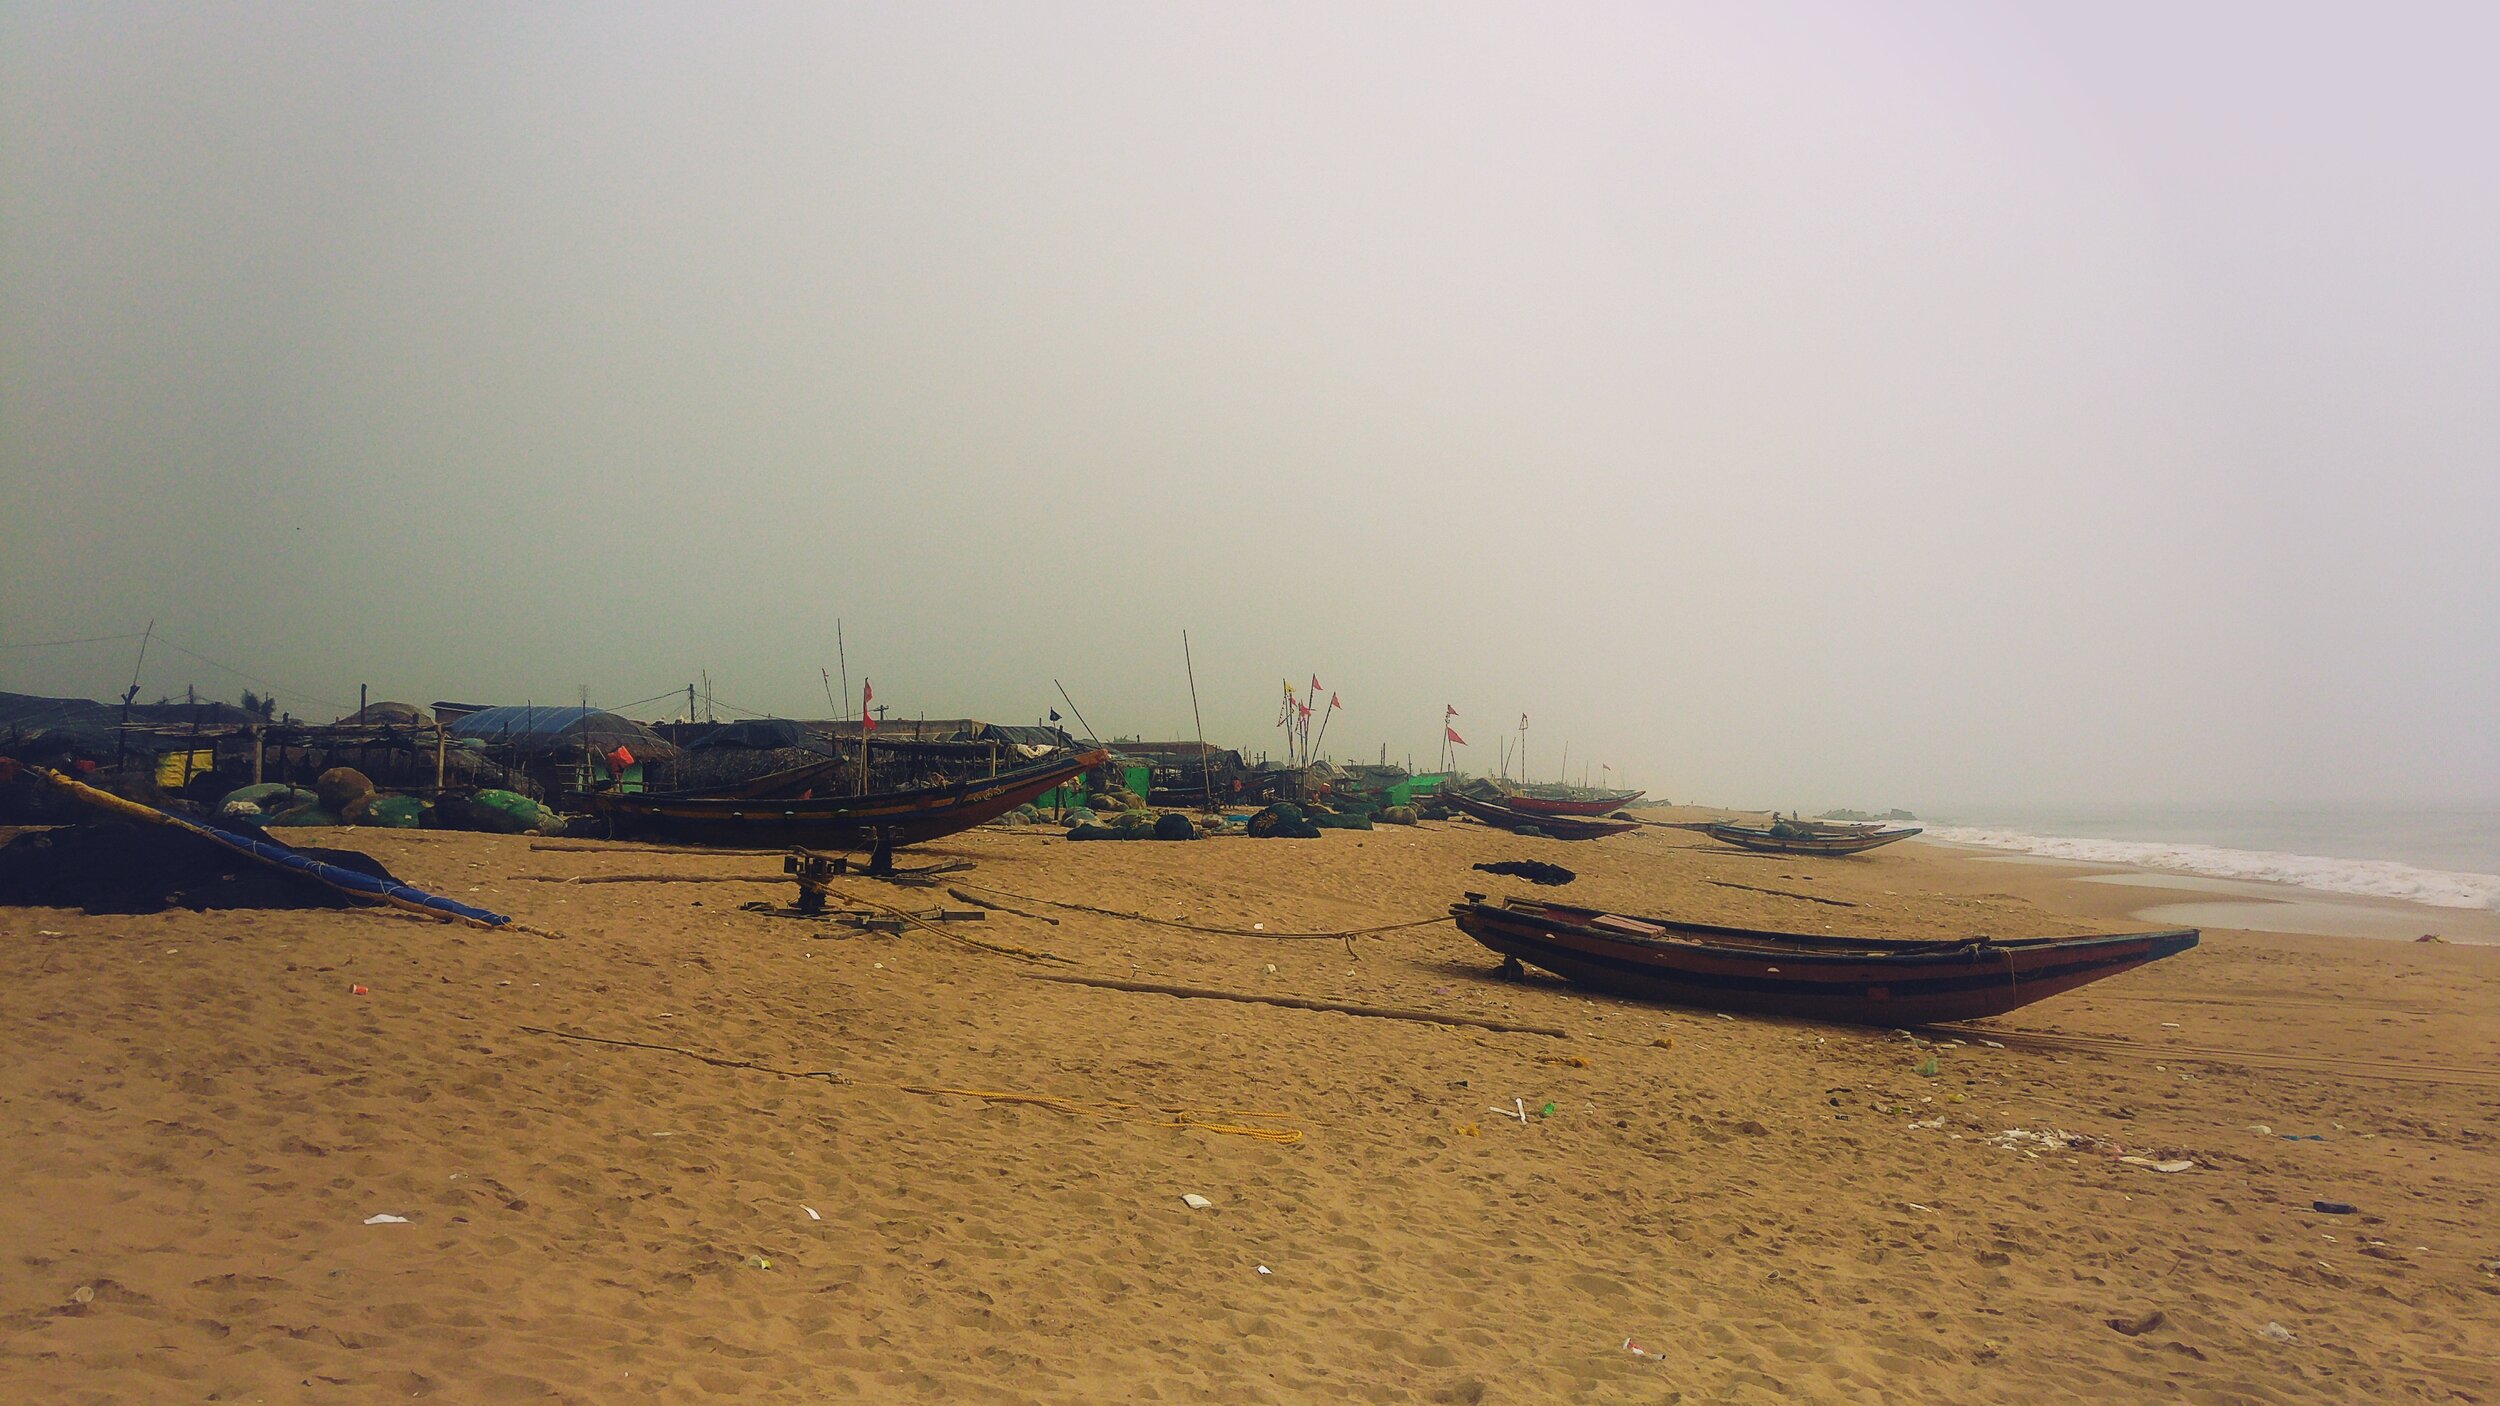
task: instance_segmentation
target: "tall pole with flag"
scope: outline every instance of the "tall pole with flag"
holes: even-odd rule
[[[1322,714],[1318,741],[1324,742],[1324,735],[1331,715],[1343,706],[1337,695],[1333,691],[1326,709]],[[1311,755],[1315,759],[1317,755],[1317,743],[1315,742],[1311,750]]]
[[[866,794],[869,778],[869,735],[876,726],[876,721],[868,706],[873,702],[873,684],[864,676],[860,719],[861,723],[859,764],[855,794]]]
[[[1466,745],[1464,739],[1454,730],[1454,719],[1458,715],[1453,705],[1445,704],[1444,733],[1439,770],[1446,773],[1454,769],[1455,759],[1453,747]]]

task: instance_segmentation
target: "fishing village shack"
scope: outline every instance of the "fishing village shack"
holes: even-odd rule
[[[489,757],[482,747],[456,740],[423,709],[404,703],[381,701],[326,725],[274,722],[257,729],[257,752],[249,759],[220,754],[220,796],[234,787],[267,781],[306,786],[331,767],[354,767],[381,789],[419,795],[488,788],[526,790],[528,781]],[[193,791],[193,799],[214,799]]]
[[[1116,760],[1126,765],[1146,767],[1148,775],[1147,789],[1138,793],[1157,806],[1196,806],[1206,804],[1211,793],[1215,806],[1235,805],[1259,798],[1249,784],[1252,773],[1240,752],[1197,741],[1159,742],[1116,740],[1109,744]]]
[[[889,719],[882,720],[864,733],[871,770],[870,791],[887,791],[995,776],[1075,748],[1075,739],[1057,728],[993,724],[974,719]],[[826,724],[838,749],[848,758],[860,756],[864,730],[856,718]]]
[[[994,776],[1071,749],[1074,740],[1059,729],[992,724],[969,719],[886,719],[864,733],[857,719],[821,720],[762,718],[728,722],[671,722],[651,724],[652,731],[684,748],[668,789],[702,791],[811,767],[826,768],[810,785],[820,793],[863,790],[881,793]]]
[[[473,743],[485,757],[528,780],[533,794],[562,810],[570,798],[595,789],[645,790],[650,780],[649,767],[675,765],[682,756],[681,749],[650,729],[613,713],[578,705],[549,707],[536,705],[485,706],[438,702],[434,706],[454,743]]]
[[[1357,799],[1383,807],[1412,805],[1419,799],[1429,798],[1451,779],[1450,773],[1412,774],[1402,767],[1384,764],[1355,763],[1339,768],[1332,788],[1338,797]]]
[[[764,776],[839,759],[840,751],[825,724],[780,718],[762,718],[733,721],[669,721],[646,724],[654,733],[681,748],[682,755],[668,772],[665,786],[652,789],[699,792],[735,785]]]
[[[132,704],[124,722],[122,704],[0,694],[0,754],[80,776],[109,790],[151,803],[184,800],[210,805],[237,788],[268,781],[305,787],[330,767],[355,767],[381,788],[417,794],[489,787],[519,789],[528,786],[474,746],[452,743],[423,710],[401,703],[378,703],[327,725],[268,715],[217,702]]]

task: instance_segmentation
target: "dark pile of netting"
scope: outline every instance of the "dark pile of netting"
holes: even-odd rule
[[[1471,867],[1477,870],[1498,875],[1523,878],[1534,884],[1542,886],[1558,886],[1568,884],[1576,880],[1576,874],[1567,868],[1537,861],[1502,861],[1490,863],[1477,863]]]
[[[350,907],[354,901],[325,885],[243,858],[193,834],[159,826],[114,822],[29,831],[0,848],[0,905],[75,908],[94,914],[146,914],[177,907],[195,910]],[[358,852],[297,847],[296,854],[387,880],[393,877],[374,859]]]

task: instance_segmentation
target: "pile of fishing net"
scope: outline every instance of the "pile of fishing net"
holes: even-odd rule
[[[82,909],[91,914],[147,914],[168,909],[341,908],[355,905],[337,890],[244,858],[194,834],[169,827],[115,821],[28,832],[0,847],[0,904]],[[396,883],[386,869],[366,854],[349,851],[290,846],[308,858]]]

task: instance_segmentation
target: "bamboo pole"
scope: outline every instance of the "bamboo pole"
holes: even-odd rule
[[[1183,632],[1185,664],[1188,673],[1193,709],[1193,722],[1196,728],[1197,741],[1201,750],[1202,778],[1204,783],[1205,809],[1210,813],[1215,811],[1211,774],[1211,760],[1208,756],[1203,733],[1203,722],[1194,681],[1194,664],[1185,628]]]
[[[1071,712],[1088,735],[1089,740],[1102,741],[1084,718],[1061,682],[1054,677],[1054,687],[1061,692],[1064,701],[1069,702]]]

